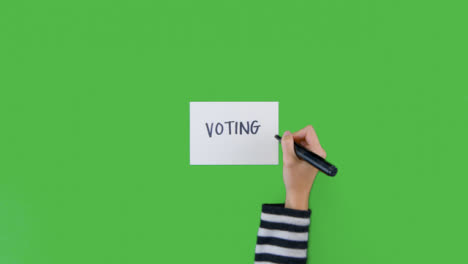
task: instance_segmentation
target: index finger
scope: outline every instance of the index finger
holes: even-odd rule
[[[321,146],[316,133],[312,125],[307,125],[306,127],[294,133],[293,134],[294,140],[297,141],[301,142],[301,141],[306,143],[307,145],[306,147],[310,150],[316,150],[321,147]]]

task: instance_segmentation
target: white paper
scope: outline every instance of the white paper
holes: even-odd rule
[[[190,102],[190,165],[278,165],[278,142],[274,137],[278,132],[278,122],[279,117],[278,106],[278,102]]]

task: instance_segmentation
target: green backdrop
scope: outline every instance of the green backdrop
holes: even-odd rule
[[[402,0],[396,1],[347,0],[279,1],[139,1],[0,1],[0,264],[44,263],[252,263],[261,204],[283,202],[282,166],[189,166],[189,101],[280,101],[280,132],[297,130],[309,124],[314,125],[329,159],[339,167],[338,177],[332,178],[319,174],[311,195],[312,220],[309,247],[309,263],[465,263],[467,259],[467,174],[465,170],[468,127],[467,36],[467,1]]]

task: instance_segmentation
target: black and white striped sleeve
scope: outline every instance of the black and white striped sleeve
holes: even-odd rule
[[[307,260],[307,256],[308,234],[310,222],[310,210],[306,211],[296,210],[284,208],[284,204],[263,204],[262,209],[260,227],[258,231],[257,242],[255,253],[255,264],[271,264],[275,263],[288,264],[305,264]]]

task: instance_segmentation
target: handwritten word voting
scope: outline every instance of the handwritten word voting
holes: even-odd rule
[[[190,102],[190,165],[278,165],[278,143],[274,136],[278,133],[279,115],[278,102]]]

